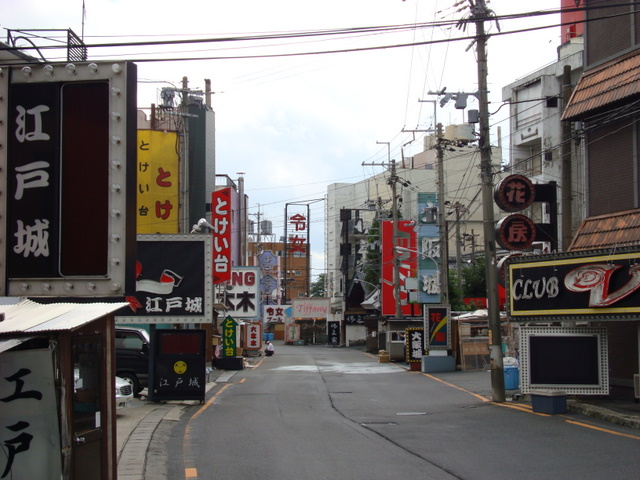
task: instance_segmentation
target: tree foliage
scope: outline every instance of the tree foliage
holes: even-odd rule
[[[486,298],[486,292],[485,260],[484,257],[479,257],[474,264],[461,266],[461,279],[458,279],[456,269],[449,269],[449,299],[452,310],[458,311],[473,310],[477,307],[471,305],[466,305],[463,300],[465,298]]]
[[[318,275],[317,279],[311,283],[310,288],[310,297],[325,297],[326,293],[326,273],[321,273],[323,274]]]

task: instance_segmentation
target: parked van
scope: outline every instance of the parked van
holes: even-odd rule
[[[115,326],[115,335],[116,367],[116,375],[131,383],[134,394],[137,395],[148,385],[149,361],[149,345],[150,341],[148,332],[144,329],[129,327],[125,327]]]

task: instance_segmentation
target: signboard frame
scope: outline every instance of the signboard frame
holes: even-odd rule
[[[511,321],[520,322],[560,320],[595,320],[602,321],[613,320],[636,319],[640,311],[640,279],[636,280],[636,276],[631,274],[640,262],[640,251],[618,249],[614,255],[608,250],[596,250],[570,253],[515,257],[507,260],[507,280],[508,296],[507,313]],[[584,282],[575,276],[579,269]]]
[[[80,63],[3,66],[0,78],[0,96],[8,100],[0,104],[0,119],[6,127],[0,130],[0,144],[7,146],[0,151],[0,189],[3,199],[0,203],[0,237],[8,240],[0,252],[0,295],[56,297],[109,297],[126,295],[134,288],[135,252],[136,112],[137,66],[130,62]],[[27,252],[34,265],[19,258],[20,235],[27,235],[39,225],[38,251]],[[97,159],[96,164],[105,174],[95,176],[101,180],[86,178],[87,169],[78,167],[89,154]],[[21,204],[27,202],[48,206],[49,218],[44,218],[35,208],[22,219],[8,213],[23,211]],[[96,88],[100,91],[100,110],[88,109],[81,99]],[[77,201],[89,194],[93,199],[87,202]],[[86,140],[80,133],[84,131],[90,134]],[[93,186],[98,182],[99,192]]]
[[[425,350],[446,350],[451,349],[451,308],[449,304],[443,304],[439,305],[424,305],[424,330]],[[435,340],[436,337],[444,333],[446,337],[444,341],[440,340]],[[438,319],[432,319],[432,315],[438,315]]]
[[[194,257],[187,260],[186,252],[182,251],[180,257],[169,259],[182,267],[177,276],[184,276],[183,272],[193,271],[197,268],[202,269],[202,280],[194,279],[193,283],[182,285],[190,289],[187,293],[201,294],[202,311],[191,314],[182,313],[178,315],[169,311],[147,314],[131,314],[134,308],[143,308],[140,294],[128,296],[127,300],[130,305],[125,311],[121,309],[116,317],[116,323],[155,324],[167,324],[211,323],[213,313],[213,298],[212,266],[209,260],[212,254],[212,235],[201,234],[175,235],[164,234],[160,235],[138,235],[138,242],[150,244],[151,250],[146,251],[143,244],[138,249],[139,258],[144,260],[148,257],[155,258],[163,243],[167,245],[176,244],[194,243]],[[173,276],[172,262],[157,270],[153,276],[145,278],[144,264],[141,265],[142,270],[137,273],[136,288],[142,288],[146,291],[163,289],[162,285],[154,285],[162,282],[165,273]],[[175,294],[174,289],[167,293],[154,293],[155,297],[163,299]],[[168,291],[170,286],[166,285],[164,290]],[[175,288],[180,288],[180,284],[176,284]],[[164,256],[163,261],[171,256]],[[198,244],[202,245],[197,251]],[[172,272],[165,272],[167,268]],[[190,269],[189,265],[195,266]],[[144,286],[143,282],[149,285]]]

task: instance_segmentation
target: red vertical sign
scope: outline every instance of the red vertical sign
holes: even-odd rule
[[[213,243],[213,283],[216,284],[230,281],[231,275],[231,188],[223,188],[212,193],[212,200],[211,204],[213,233],[214,242]]]
[[[408,294],[405,284],[405,279],[415,277],[417,273],[417,234],[415,230],[415,222],[401,219],[398,223],[398,238],[393,239],[393,221],[382,221],[382,267],[381,271],[382,283],[381,293],[382,297],[382,315],[395,316],[395,290],[393,268],[397,258],[399,262],[399,272],[400,282],[398,286],[398,291],[402,305],[401,312],[405,317],[414,315],[412,305],[408,303]],[[393,249],[398,246],[411,252],[398,252]]]

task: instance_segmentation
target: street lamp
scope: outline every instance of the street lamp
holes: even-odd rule
[[[394,248],[397,252],[402,253],[413,253],[419,255],[423,258],[431,259],[434,263],[437,271],[440,273],[440,269],[439,262],[434,258],[423,252],[417,251],[419,250],[414,250],[399,246],[395,246]]]

